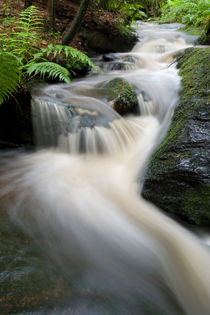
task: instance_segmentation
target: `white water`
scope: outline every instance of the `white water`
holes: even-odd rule
[[[210,285],[209,252],[196,237],[140,197],[141,181],[151,153],[163,138],[169,125],[180,87],[180,80],[172,58],[174,54],[187,46],[184,34],[176,31],[176,26],[155,26],[151,24],[141,24],[138,31],[143,37],[130,53],[115,55],[126,62],[126,71],[109,71],[107,65],[102,64],[104,70],[98,75],[92,75],[87,78],[75,81],[70,88],[63,84],[44,87],[35,93],[33,105],[36,140],[40,148],[36,153],[19,155],[11,161],[1,160],[0,196],[6,200],[5,204],[12,219],[41,244],[70,278],[75,266],[81,271],[80,285],[91,289],[111,297],[117,305],[115,314],[174,314],[205,315],[209,314]],[[123,118],[114,112],[100,88],[104,83],[116,77],[124,77],[138,93],[141,116],[130,116]],[[82,311],[74,314],[88,314],[87,310]],[[102,309],[95,314],[107,314]],[[70,104],[74,104],[72,114]],[[84,127],[86,120],[89,127]],[[42,149],[47,146],[52,148]]]

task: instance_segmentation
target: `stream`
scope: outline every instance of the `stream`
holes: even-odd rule
[[[139,40],[131,52],[111,54],[109,61],[105,61],[101,55],[93,60],[100,70],[93,69],[85,78],[74,80],[71,86],[64,84],[42,85],[33,89],[32,114],[37,150],[32,153],[17,151],[2,153],[0,160],[1,229],[0,314],[69,314],[80,315],[127,314],[152,315],[156,314],[169,315],[209,315],[210,290],[209,247],[200,238],[163,213],[153,205],[141,198],[141,192],[145,172],[151,155],[163,139],[169,127],[175,106],[178,101],[181,84],[173,57],[187,47],[192,45],[194,38],[178,30],[180,24],[160,25],[140,22],[137,27]],[[115,111],[104,86],[114,78],[126,79],[137,94],[140,115],[121,116]]]

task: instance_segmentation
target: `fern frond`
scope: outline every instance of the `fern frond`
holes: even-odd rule
[[[22,65],[20,59],[13,54],[8,52],[0,52],[0,62],[1,66],[0,77],[0,104],[1,104],[15,92],[20,83],[21,75],[21,67]]]
[[[27,70],[27,74],[29,75],[33,75],[31,74],[34,73],[34,75],[39,75],[44,78],[45,77],[47,76],[53,78],[53,79],[57,78],[61,81],[63,81],[69,84],[71,83],[70,79],[70,75],[69,71],[65,68],[55,63],[51,62],[40,62],[38,63],[34,63],[29,66]]]
[[[36,7],[32,6],[21,12],[18,19],[14,23],[13,27],[13,31],[8,36],[7,31],[3,33],[0,39],[2,49],[4,49],[8,52],[12,52],[15,56],[20,56],[27,61],[29,55],[33,55],[34,51],[34,48],[39,40],[38,32],[41,28],[43,24],[43,19],[41,13]]]
[[[64,55],[68,64],[69,64],[70,68],[73,68],[80,69],[85,66],[95,67],[95,66],[88,56],[83,53],[80,51],[71,47],[63,45],[54,45],[50,44],[46,50],[47,57],[48,56],[50,56],[52,54],[54,58],[58,56]]]
[[[45,57],[44,59],[45,51],[45,49],[41,49],[41,50],[33,55],[33,59],[32,60],[28,62],[28,64],[32,62],[34,63],[41,60],[46,61],[47,61]]]
[[[41,15],[39,10],[34,6],[30,6],[20,13],[20,15],[18,23],[19,29],[26,33],[28,33],[32,31],[36,31],[36,32],[42,28],[43,24],[43,19]]]

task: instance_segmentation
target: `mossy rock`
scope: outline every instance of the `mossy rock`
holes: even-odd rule
[[[179,57],[178,64],[180,69],[179,73],[182,78],[183,89],[182,89],[180,101],[175,111],[171,126],[165,139],[152,158],[147,173],[143,190],[143,196],[154,203],[165,211],[175,214],[191,223],[206,225],[210,225],[210,210],[209,208],[210,194],[210,97],[209,93],[210,87],[210,79],[208,74],[210,63],[210,48],[192,48],[188,49]]]
[[[198,37],[195,39],[194,44],[201,45],[206,43],[207,39],[207,37],[208,29],[206,25],[204,26],[197,26],[197,27],[192,25],[188,25],[180,29],[180,31],[184,31],[191,35]]]
[[[81,29],[80,36],[85,42],[90,51],[92,51],[98,53],[121,52],[123,52],[130,51],[136,42],[137,41],[137,37],[135,33],[131,31],[123,32],[121,31],[116,27],[112,30],[109,29],[109,25],[104,25],[104,30],[103,28],[93,29],[86,28],[84,27]]]
[[[132,113],[135,114],[139,114],[139,110],[137,96],[135,92],[131,87],[127,81],[121,78],[116,78],[103,85],[101,88],[107,96],[108,100],[113,102],[113,107],[120,115],[124,115]]]

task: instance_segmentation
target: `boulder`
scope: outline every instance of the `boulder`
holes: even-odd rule
[[[101,88],[105,94],[115,110],[122,116],[128,114],[132,113],[135,114],[140,114],[139,111],[137,96],[135,92],[131,87],[127,81],[121,78],[116,78],[104,84]]]
[[[130,28],[129,26],[125,26],[117,22],[116,15],[109,19],[106,15],[98,17],[99,16],[91,14],[87,15],[82,25],[79,35],[81,39],[85,44],[88,51],[101,54],[104,54],[112,52],[123,52],[130,51],[136,42],[138,38],[135,30]]]
[[[175,214],[191,223],[202,225],[210,225],[210,121],[210,79],[208,74],[210,63],[210,48],[188,48],[179,58],[178,63],[183,87],[179,104],[176,109],[169,131],[164,141],[152,157],[145,180],[143,191],[143,196],[155,204],[162,209],[170,213]]]
[[[124,34],[120,34],[120,32],[114,36],[111,32],[106,34],[102,31],[98,30],[92,30],[83,28],[81,31],[80,36],[85,43],[86,43],[88,48],[93,51],[97,53],[121,52],[125,52],[131,50],[135,43],[137,38],[135,34],[131,32],[132,33]]]

